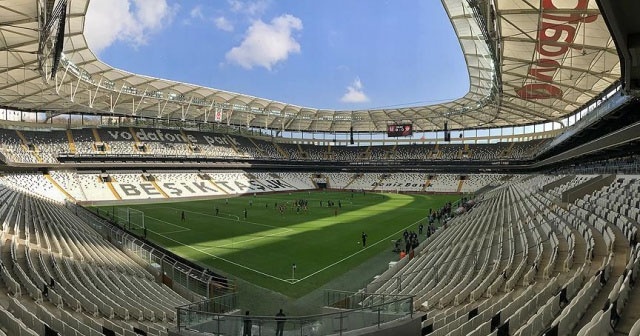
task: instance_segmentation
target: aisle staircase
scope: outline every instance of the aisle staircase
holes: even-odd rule
[[[257,144],[251,137],[247,137],[252,144],[262,156],[267,156],[264,150],[259,146]]]
[[[351,179],[343,188],[344,189],[348,189],[348,187],[360,177],[360,174],[354,174]]]
[[[431,178],[432,176],[431,175],[427,176],[427,177],[425,181],[425,183],[422,189],[422,192],[425,192],[428,187],[430,186],[431,182]]]
[[[75,154],[77,151],[77,150],[74,139],[73,138],[72,131],[70,130],[66,130],[66,134],[69,145],[69,149],[71,154]]]
[[[461,193],[465,180],[464,179],[460,179],[458,185],[456,193],[457,191],[457,193]]]
[[[100,183],[106,183],[107,186],[117,200],[122,200],[122,198],[116,190],[112,183],[112,181],[102,182],[103,181],[99,178],[101,177],[97,177]],[[113,177],[110,178],[113,179]]]
[[[42,163],[43,161],[39,154],[38,153],[38,148],[34,145],[36,144],[30,144],[34,147],[32,151],[28,146],[29,142],[24,135],[20,130],[16,130],[17,136],[21,139],[22,143],[21,145],[26,152],[30,152],[36,159],[37,163]]]
[[[371,190],[371,191],[375,191],[383,182],[385,180],[386,176],[385,174],[381,174],[376,184]]]
[[[226,136],[228,140],[229,145],[231,146],[238,156],[242,156],[243,153],[240,150],[236,145],[234,139],[230,137],[232,136],[226,135]]]
[[[74,202],[77,200],[71,195],[55,181],[56,180],[52,178],[48,172],[43,174],[46,179],[58,190],[63,194],[65,195],[65,197],[73,202]]]
[[[289,159],[290,157],[287,152],[282,149],[283,148],[279,146],[278,143],[274,142],[272,142],[272,143],[280,155],[282,155],[285,159]]]

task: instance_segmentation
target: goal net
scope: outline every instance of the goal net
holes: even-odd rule
[[[126,207],[119,207],[115,209],[114,219],[117,223],[130,230],[137,230],[142,231],[145,227],[145,217],[144,212],[132,208]]]

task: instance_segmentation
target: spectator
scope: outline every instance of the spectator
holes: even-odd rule
[[[276,316],[275,321],[276,319],[276,336],[283,336],[284,325],[286,320],[285,316],[282,309],[280,309]]]
[[[251,336],[252,328],[252,321],[249,316],[250,312],[246,310],[245,315],[243,318],[243,336]]]

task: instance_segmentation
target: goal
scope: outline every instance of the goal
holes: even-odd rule
[[[142,232],[145,227],[145,217],[144,212],[139,210],[128,207],[119,207],[115,209],[115,213],[114,215],[116,223],[121,225],[130,230],[138,230]]]

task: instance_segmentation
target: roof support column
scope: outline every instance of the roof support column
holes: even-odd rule
[[[206,123],[208,119],[209,113],[210,115],[210,110],[209,108],[205,108],[204,110],[203,117],[203,122],[205,122]]]
[[[169,101],[170,100],[165,100],[165,102],[163,106],[161,108],[160,104],[160,100],[158,103],[158,113],[157,117],[160,118],[164,112]]]
[[[95,91],[92,98],[91,94],[91,90],[89,90],[89,107],[92,108],[93,108],[95,100],[95,97],[96,99],[100,87],[103,80],[103,77],[102,77],[99,82],[96,86]]]
[[[61,78],[59,78],[59,73],[56,73],[55,80],[55,88],[56,92],[59,96],[60,92],[60,90],[68,72],[69,68],[69,64],[67,62],[67,65],[65,67],[65,71]]]
[[[78,88],[81,81],[81,76],[78,76],[77,79],[76,84],[74,89],[73,84],[71,81],[70,84],[71,89],[70,96],[70,100],[73,102],[75,102],[75,98],[77,91]]]

